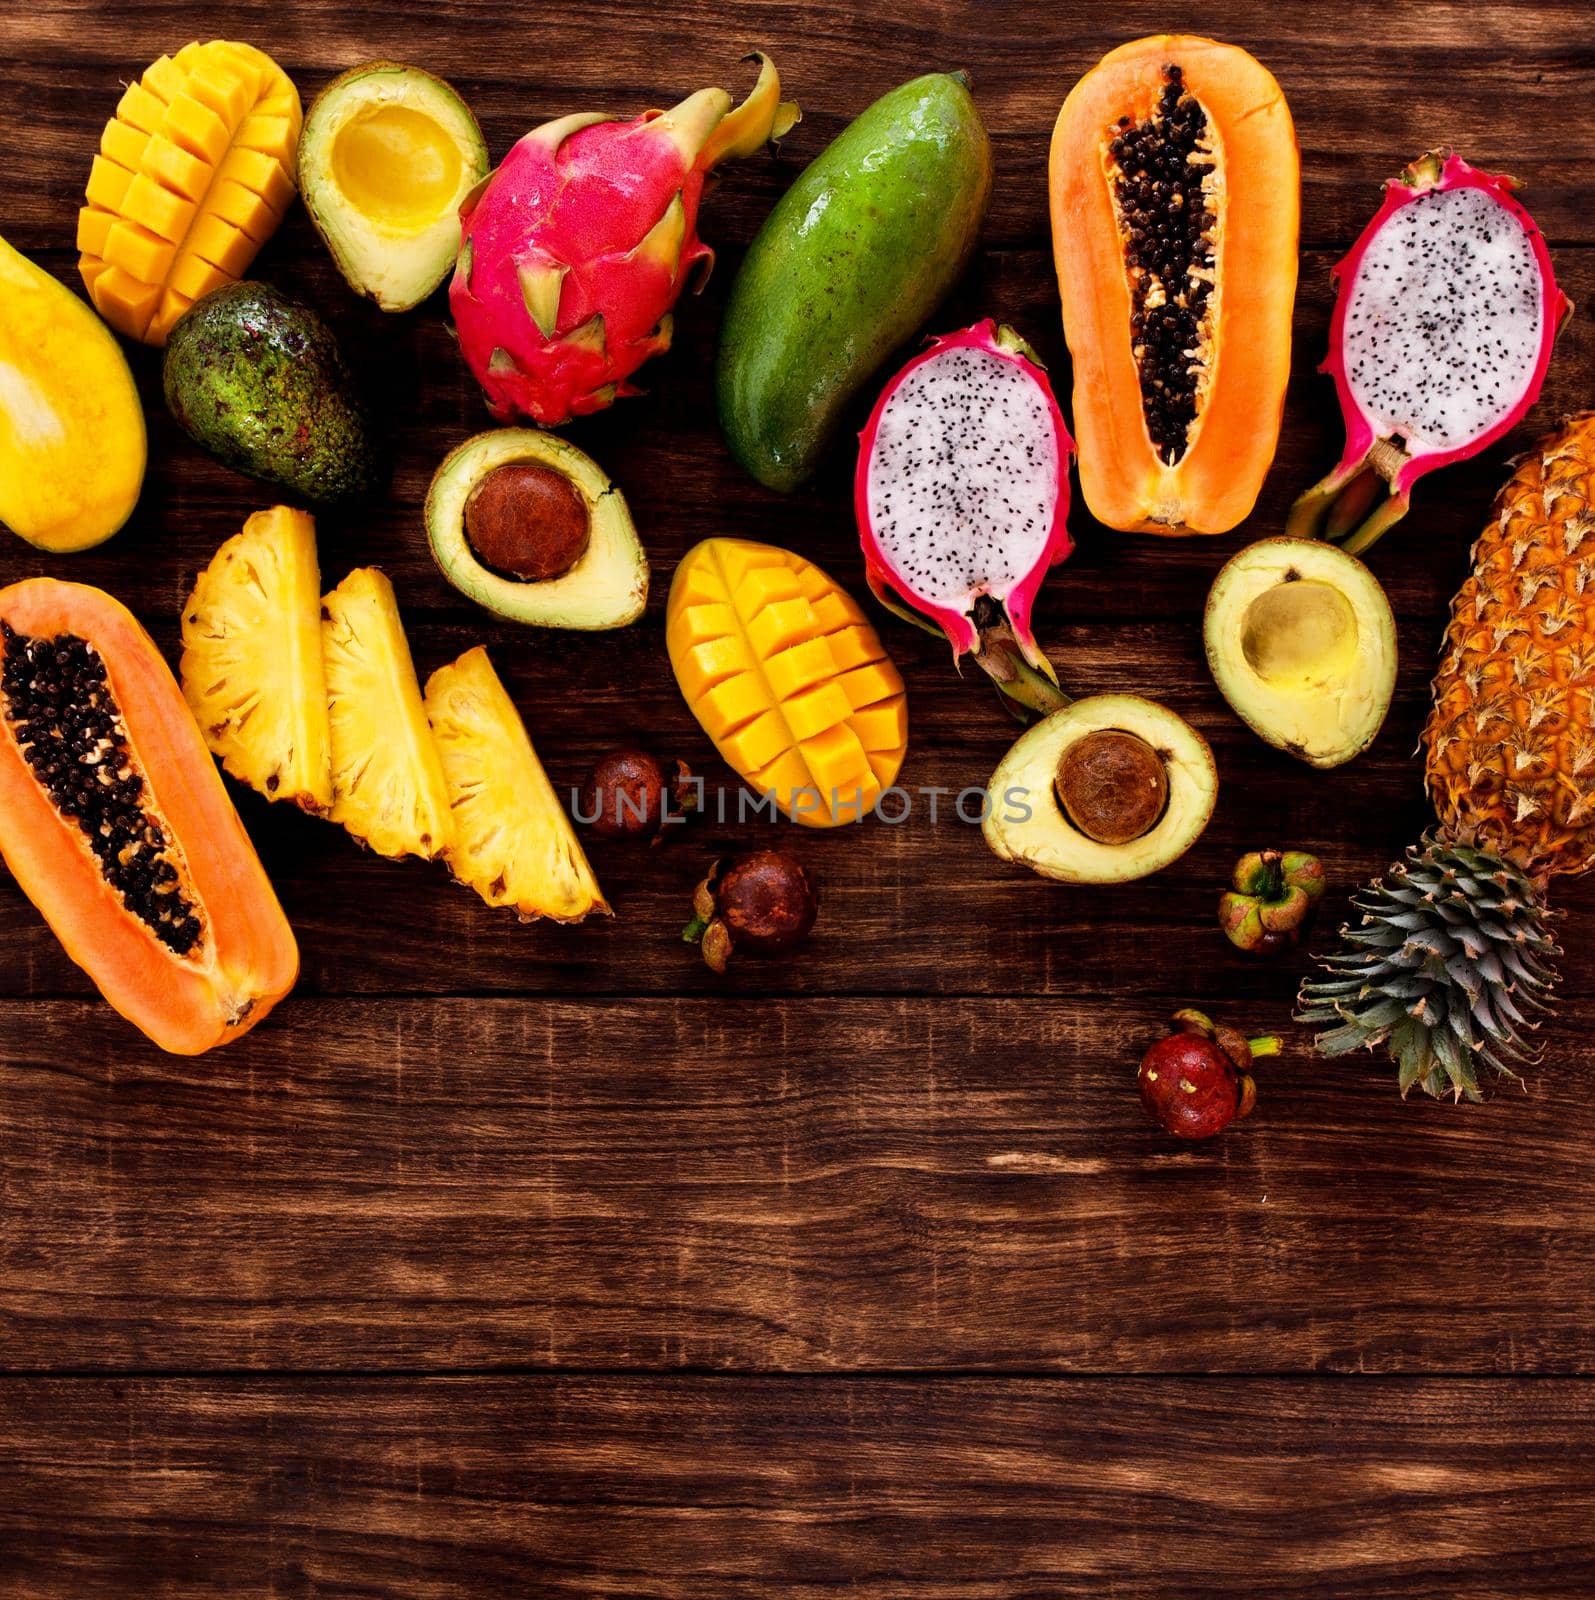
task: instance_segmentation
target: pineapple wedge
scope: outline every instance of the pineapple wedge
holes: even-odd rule
[[[331,735],[333,800],[330,817],[378,853],[393,859],[411,855],[430,859],[448,849],[454,828],[439,753],[430,732],[411,655],[390,580],[376,568],[356,569],[322,599],[322,634]]]
[[[279,506],[250,516],[241,532],[224,543],[199,578],[183,612],[180,673],[184,695],[208,745],[229,774],[270,798],[290,801],[313,813],[325,813],[333,804],[330,736],[319,605],[320,582],[314,520],[301,511]]]
[[[577,922],[593,912],[611,913],[569,819],[535,751],[522,720],[481,646],[431,675],[426,692],[426,710],[441,754],[454,816],[455,834],[444,855],[456,878],[474,888],[489,905],[514,907],[523,920],[545,917],[564,922]]]

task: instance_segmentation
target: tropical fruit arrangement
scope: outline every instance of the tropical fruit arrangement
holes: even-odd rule
[[[189,42],[129,79],[86,166],[76,245],[87,304],[0,239],[0,522],[44,552],[99,545],[132,516],[146,471],[146,421],[120,337],[159,349],[163,403],[192,444],[271,491],[197,577],[182,611],[178,671],[110,594],[48,576],[0,589],[0,850],[16,880],[112,1005],[164,1049],[193,1054],[240,1037],[293,988],[298,947],[222,778],[335,825],[376,856],[436,862],[491,906],[565,924],[611,911],[582,842],[662,841],[703,798],[687,764],[627,746],[601,757],[569,809],[547,776],[525,716],[482,644],[421,677],[392,581],[376,566],[323,578],[313,510],[379,496],[390,462],[359,371],[318,313],[249,270],[297,194],[349,289],[396,316],[442,301],[493,427],[439,452],[419,529],[448,583],[498,621],[579,633],[646,625],[650,561],[621,484],[555,429],[640,394],[639,369],[672,345],[676,304],[714,265],[698,223],[712,173],[778,142],[800,118],[768,56],[743,101],[715,86],[630,117],[582,107],[530,130],[496,164],[464,95],[422,67],[377,60],[343,70],[309,105],[279,64],[245,42]],[[1161,870],[1191,848],[1215,810],[1219,769],[1203,735],[1151,697],[1068,693],[1036,625],[1045,580],[1072,553],[1070,471],[1092,516],[1123,534],[1223,535],[1252,515],[1282,428],[1298,261],[1300,160],[1282,87],[1246,50],[1206,38],[1159,34],[1112,49],[1063,99],[1045,175],[1063,332],[1072,362],[1071,424],[1024,333],[987,316],[960,330],[932,326],[975,254],[993,184],[992,144],[965,76],[930,71],[867,105],[777,200],[734,276],[712,359],[718,416],[728,454],[771,494],[791,494],[854,446],[854,521],[875,615],[801,551],[712,530],[674,567],[660,651],[721,762],[776,815],[803,826],[878,825],[909,750],[908,692],[877,614],[932,632],[1026,725],[988,771],[980,829],[995,857],[1068,885],[1115,885]],[[1520,461],[1479,541],[1453,612],[1424,742],[1436,827],[1354,903],[1360,913],[1298,1002],[1323,1054],[1386,1046],[1406,1090],[1471,1099],[1524,1067],[1556,981],[1546,885],[1595,861],[1595,411],[1569,420]],[[1218,561],[1199,627],[1215,687],[1260,739],[1324,770],[1352,761],[1378,738],[1397,680],[1396,618],[1363,553],[1408,511],[1416,480],[1502,440],[1537,402],[1569,304],[1514,183],[1438,148],[1407,166],[1341,264],[1325,362],[1346,424],[1343,456],[1270,534]],[[793,849],[767,848],[698,868],[683,938],[713,971],[798,953],[819,923],[819,883]],[[1150,1117],[1175,1138],[1211,1138],[1255,1107],[1254,1062],[1281,1050],[1187,1007],[1141,1061],[1136,1087]],[[1244,957],[1298,950],[1328,887],[1330,863],[1272,842],[1242,856],[1217,901],[1216,930]]]

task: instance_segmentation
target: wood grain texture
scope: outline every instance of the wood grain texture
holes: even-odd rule
[[[0,1070],[12,1089],[0,1103],[0,1367],[121,1370],[425,1368],[851,1369],[1588,1371],[1595,1366],[1595,1210],[1585,1174],[1595,1126],[1585,1101],[1595,1054],[1569,1031],[1558,1036],[1559,1070],[1474,1117],[1434,1103],[1395,1105],[1388,1070],[1286,1059],[1264,1065],[1259,1114],[1215,1145],[1176,1149],[1143,1121],[1132,1066],[1173,1000],[1156,1003],[1145,1023],[1102,1022],[1115,1001],[726,1000],[581,1003],[511,1000],[302,1002],[297,1019],[264,1023],[250,1045],[187,1064],[128,1047],[97,1006],[12,1003]],[[1282,996],[1249,1020],[1261,1030],[1287,1021]]]
[[[1212,916],[1234,855],[1271,839],[1319,850],[1331,867],[1322,943],[1353,888],[1416,836],[1428,818],[1414,752],[1444,615],[1509,454],[1595,392],[1595,65],[1585,3],[1141,3],[927,0],[883,11],[848,0],[600,0],[563,4],[48,0],[0,8],[0,233],[76,287],[72,232],[90,154],[124,80],[189,37],[240,36],[273,51],[308,98],[347,65],[389,55],[449,76],[479,113],[494,157],[549,115],[667,103],[766,47],[806,113],[780,155],[729,167],[700,219],[721,266],[644,379],[652,394],[571,429],[625,489],[652,560],[654,595],[641,625],[600,638],[517,629],[470,607],[434,570],[419,515],[434,464],[488,419],[447,335],[443,296],[398,319],[353,300],[297,207],[255,268],[317,308],[344,342],[394,444],[390,493],[320,521],[326,578],[374,561],[393,575],[422,670],[487,642],[562,789],[618,742],[685,755],[732,804],[653,851],[594,848],[615,922],[524,928],[425,867],[376,861],[330,826],[239,796],[304,948],[301,990],[244,1043],[197,1063],[162,1058],[104,1008],[0,869],[0,1597],[704,1597],[1379,1597],[1585,1596],[1595,1590],[1588,1484],[1595,1461],[1595,1058],[1583,1027],[1595,985],[1595,885],[1558,885],[1567,980],[1541,1072],[1479,1111],[1398,1101],[1382,1061],[1312,1062],[1299,1036],[1263,1076],[1259,1115],[1213,1147],[1175,1150],[1141,1120],[1132,1065],[1171,1007],[1192,1000],[1257,1030],[1285,1027],[1300,959],[1256,963],[1229,951]],[[729,460],[712,419],[711,353],[735,264],[790,178],[871,99],[918,71],[965,66],[994,141],[998,180],[982,253],[936,325],[994,314],[1019,326],[1069,391],[1047,235],[1045,152],[1059,102],[1077,76],[1120,40],[1161,30],[1215,33],[1257,52],[1289,96],[1303,153],[1303,255],[1291,387],[1277,462],[1253,518],[1228,538],[1173,542],[1112,535],[1075,505],[1076,553],[1041,595],[1038,629],[1073,691],[1151,690],[1210,738],[1223,776],[1219,810],[1199,846],[1159,878],[1115,891],[1064,890],[994,861],[973,827],[943,820],[780,836],[820,875],[823,916],[802,959],[712,978],[677,936],[692,885],[711,856],[773,835],[735,817],[735,784],[678,698],[662,648],[663,595],[680,554],[710,533],[789,543],[862,595],[846,435],[812,487],[786,499],[762,492]],[[1196,619],[1212,574],[1334,459],[1340,430],[1322,359],[1335,261],[1374,209],[1381,181],[1438,141],[1520,179],[1576,302],[1535,415],[1496,450],[1420,485],[1413,514],[1372,556],[1401,624],[1399,690],[1381,740],[1351,768],[1315,775],[1247,734],[1208,681]],[[53,558],[0,542],[0,584],[45,570],[125,597],[175,659],[178,613],[196,570],[271,492],[226,472],[180,438],[160,404],[158,358],[131,352],[152,425],[149,482],[131,525],[99,552]],[[883,617],[881,630],[909,682],[913,743],[903,782],[956,792],[986,780],[1014,730],[937,642]]]
[[[838,1593],[910,1600],[1098,1599],[1473,1600],[1588,1595],[1595,1580],[1587,1485],[1595,1460],[1595,1411],[1587,1383],[1551,1381],[963,1382],[490,1379],[419,1382],[0,1382],[0,1436],[10,1487],[0,1506],[0,1596],[76,1600],[86,1594],[394,1600],[483,1600],[497,1596],[646,1600],[815,1600]]]

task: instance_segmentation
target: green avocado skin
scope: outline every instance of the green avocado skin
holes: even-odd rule
[[[324,504],[349,500],[372,492],[380,484],[379,457],[368,418],[343,357],[329,329],[315,313],[265,284],[247,281],[225,286],[199,300],[174,326],[163,357],[163,389],[168,410],[190,438],[229,467],[282,488],[310,502]]]
[[[778,492],[794,489],[812,473],[846,405],[890,355],[923,325],[962,274],[972,254],[990,197],[992,170],[989,137],[962,78],[938,72],[910,81],[877,100],[810,164],[771,211],[733,283],[722,329],[715,376],[721,426],[734,457],[759,481]]]

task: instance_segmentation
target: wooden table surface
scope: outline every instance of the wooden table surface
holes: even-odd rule
[[[1380,180],[1437,141],[1522,178],[1570,296],[1595,307],[1595,59],[1585,4],[1092,4],[1082,0],[663,0],[10,4],[0,11],[0,234],[74,284],[73,223],[90,157],[124,80],[193,37],[241,37],[276,54],[308,99],[348,64],[391,55],[451,78],[477,111],[496,160],[525,128],[573,109],[639,110],[713,81],[745,86],[744,51],[767,47],[806,114],[780,154],[728,168],[701,221],[722,265],[638,399],[571,431],[624,486],[653,562],[646,620],[611,636],[518,630],[468,606],[432,567],[419,506],[437,460],[488,420],[447,334],[443,299],[396,319],[354,301],[297,208],[255,269],[318,307],[380,396],[399,462],[388,499],[320,520],[324,573],[376,561],[394,578],[422,672],[487,641],[558,784],[573,784],[602,749],[638,740],[730,783],[676,692],[662,645],[662,601],[677,557],[709,533],[787,542],[863,593],[844,445],[812,491],[778,499],[740,473],[716,434],[709,377],[716,325],[738,256],[791,176],[879,93],[924,69],[967,67],[994,142],[998,181],[981,254],[940,326],[992,312],[1019,325],[1069,392],[1047,236],[1046,142],[1067,87],[1115,42],[1166,28],[1211,32],[1249,47],[1278,75],[1296,115],[1305,190],[1294,374],[1278,457],[1254,518],[1231,537],[1170,542],[1103,532],[1075,505],[1076,554],[1042,592],[1039,634],[1077,692],[1153,689],[1212,741],[1223,792],[1204,839],[1162,876],[1119,890],[1066,889],[1004,865],[957,821],[780,833],[821,875],[823,918],[802,959],[713,978],[677,938],[694,879],[719,850],[768,840],[768,825],[698,824],[659,850],[593,849],[616,920],[524,928],[424,866],[375,860],[326,824],[238,795],[303,947],[299,991],[243,1043],[198,1061],[163,1057],[101,1005],[8,877],[0,881],[0,1587],[4,1597],[969,1596],[1583,1596],[1595,1592],[1595,1055],[1584,1027],[1595,982],[1595,892],[1565,888],[1563,1008],[1538,1074],[1479,1109],[1399,1099],[1383,1059],[1316,1062],[1288,1019],[1301,959],[1257,963],[1231,951],[1214,925],[1214,898],[1238,852],[1274,840],[1321,852],[1332,877],[1322,943],[1352,889],[1415,838],[1426,821],[1415,747],[1440,627],[1508,455],[1563,412],[1595,403],[1595,316],[1574,318],[1531,422],[1501,446],[1420,486],[1413,515],[1372,557],[1401,624],[1398,696],[1379,742],[1352,767],[1320,775],[1263,746],[1229,714],[1202,665],[1198,608],[1215,568],[1328,466],[1340,439],[1324,354],[1332,263],[1375,208]],[[100,551],[58,558],[0,544],[0,584],[43,570],[104,586],[129,602],[170,653],[191,576],[269,493],[208,461],[163,416],[155,358],[135,351],[153,449],[135,521]],[[1173,1005],[1192,1002],[1290,1039],[1253,1120],[1210,1146],[1178,1149],[1142,1120],[1133,1067]],[[986,780],[1013,729],[934,639],[882,618],[912,700],[907,783],[957,789]]]

